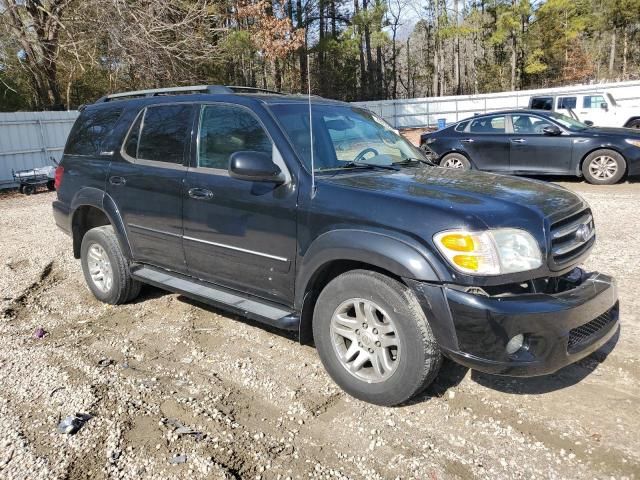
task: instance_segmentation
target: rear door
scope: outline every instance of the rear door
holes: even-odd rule
[[[186,271],[182,240],[182,194],[194,117],[194,105],[181,103],[148,106],[139,113],[128,134],[117,157],[120,161],[112,162],[107,185],[107,192],[114,200],[123,218],[135,260],[180,272]]]
[[[465,130],[460,141],[464,150],[471,159],[475,167],[482,170],[497,171],[506,171],[509,167],[509,142],[506,130],[506,115],[481,116],[472,120]]]
[[[272,155],[273,161],[285,172],[289,171],[264,125],[251,109],[237,104],[214,103],[200,106],[197,146],[192,167],[187,172],[183,194],[184,207],[184,242],[188,273],[194,277],[281,303],[288,304],[293,300],[293,294],[297,231],[296,226],[297,189],[291,180],[280,186],[272,183],[240,180],[230,177],[228,171],[230,155],[238,151],[256,151]]]
[[[569,170],[571,162],[572,148],[572,137],[565,133],[552,136],[544,134],[543,129],[548,126],[557,126],[546,118],[528,114],[511,114],[512,131],[509,135],[510,149],[510,168],[513,173],[560,174],[571,173]]]

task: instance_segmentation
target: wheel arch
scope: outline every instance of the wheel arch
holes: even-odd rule
[[[629,126],[632,122],[636,121],[640,121],[640,116],[632,116],[634,117],[630,117],[624,125],[625,128],[629,128]]]
[[[119,212],[112,198],[103,191],[92,187],[85,187],[78,192],[71,203],[71,230],[73,242],[73,250],[74,258],[80,258],[80,253],[82,240],[87,231],[98,226],[110,225],[113,227],[122,251],[126,258],[131,259],[131,249],[128,240],[125,227]]]
[[[627,175],[629,166],[626,158],[622,152],[616,146],[610,145],[604,146],[600,145],[591,149],[584,154],[580,159],[577,166],[577,177],[583,177],[582,169],[585,161],[588,156],[597,151],[602,150],[610,150],[615,152],[622,156],[625,162],[625,171],[622,179]]]
[[[360,269],[375,271],[396,279],[404,283],[403,278],[417,279],[427,281],[440,281],[443,275],[443,271],[435,258],[430,258],[416,246],[399,239],[377,232],[354,230],[338,230],[323,234],[314,241],[304,256],[296,279],[295,296],[295,309],[301,311],[299,332],[301,343],[308,343],[312,336],[312,323],[313,313],[318,295],[328,283],[339,275],[351,270]]]

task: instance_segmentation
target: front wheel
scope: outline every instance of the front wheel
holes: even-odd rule
[[[442,356],[427,320],[413,292],[402,283],[376,272],[361,270],[354,270],[338,276],[325,287],[317,300],[313,321],[314,340],[322,363],[333,380],[344,390],[355,398],[379,405],[391,406],[405,402],[428,386],[436,376],[441,364]]]
[[[640,119],[635,119],[628,123],[627,128],[629,128],[640,129]]]
[[[585,158],[582,168],[583,174],[588,183],[603,185],[615,184],[621,180],[625,173],[626,167],[626,163],[624,157],[616,151],[605,149],[592,152]]]
[[[444,156],[440,162],[440,166],[447,168],[453,168],[458,169],[467,170],[471,169],[471,164],[469,160],[463,155],[459,153],[451,153]]]

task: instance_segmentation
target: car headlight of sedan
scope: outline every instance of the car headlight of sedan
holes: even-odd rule
[[[542,266],[542,257],[538,244],[531,234],[521,229],[509,228],[480,231],[452,230],[440,232],[434,236],[434,242],[439,250],[453,267],[462,272],[475,275],[497,275],[532,270]]]
[[[640,147],[640,139],[625,139],[625,142],[634,146],[639,147]]]

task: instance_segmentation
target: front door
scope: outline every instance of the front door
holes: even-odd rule
[[[565,134],[551,136],[544,134],[543,129],[549,126],[556,126],[546,119],[533,115],[520,114],[511,116],[513,131],[509,136],[510,148],[510,170],[515,173],[564,174],[571,173],[569,170],[571,162],[572,150],[572,138]]]
[[[508,170],[509,164],[509,145],[506,133],[506,128],[505,115],[497,115],[493,116],[481,117],[472,120],[465,130],[464,135],[461,140],[463,150],[467,153],[476,168],[481,170],[496,171],[504,171]]]
[[[115,156],[110,168],[107,191],[114,200],[123,218],[135,260],[180,272],[186,271],[182,240],[182,191],[190,145],[194,108],[191,104],[152,105],[140,112],[128,134],[121,150]]]
[[[200,110],[199,131],[194,166],[187,171],[184,192],[184,246],[189,275],[197,278],[256,295],[270,300],[286,304],[292,302],[294,280],[296,248],[296,215],[297,191],[292,181],[279,185],[233,179],[228,174],[229,156],[238,151],[256,151],[270,154],[283,171],[288,171],[276,147],[259,119],[247,108],[237,105],[219,103],[203,105]]]

